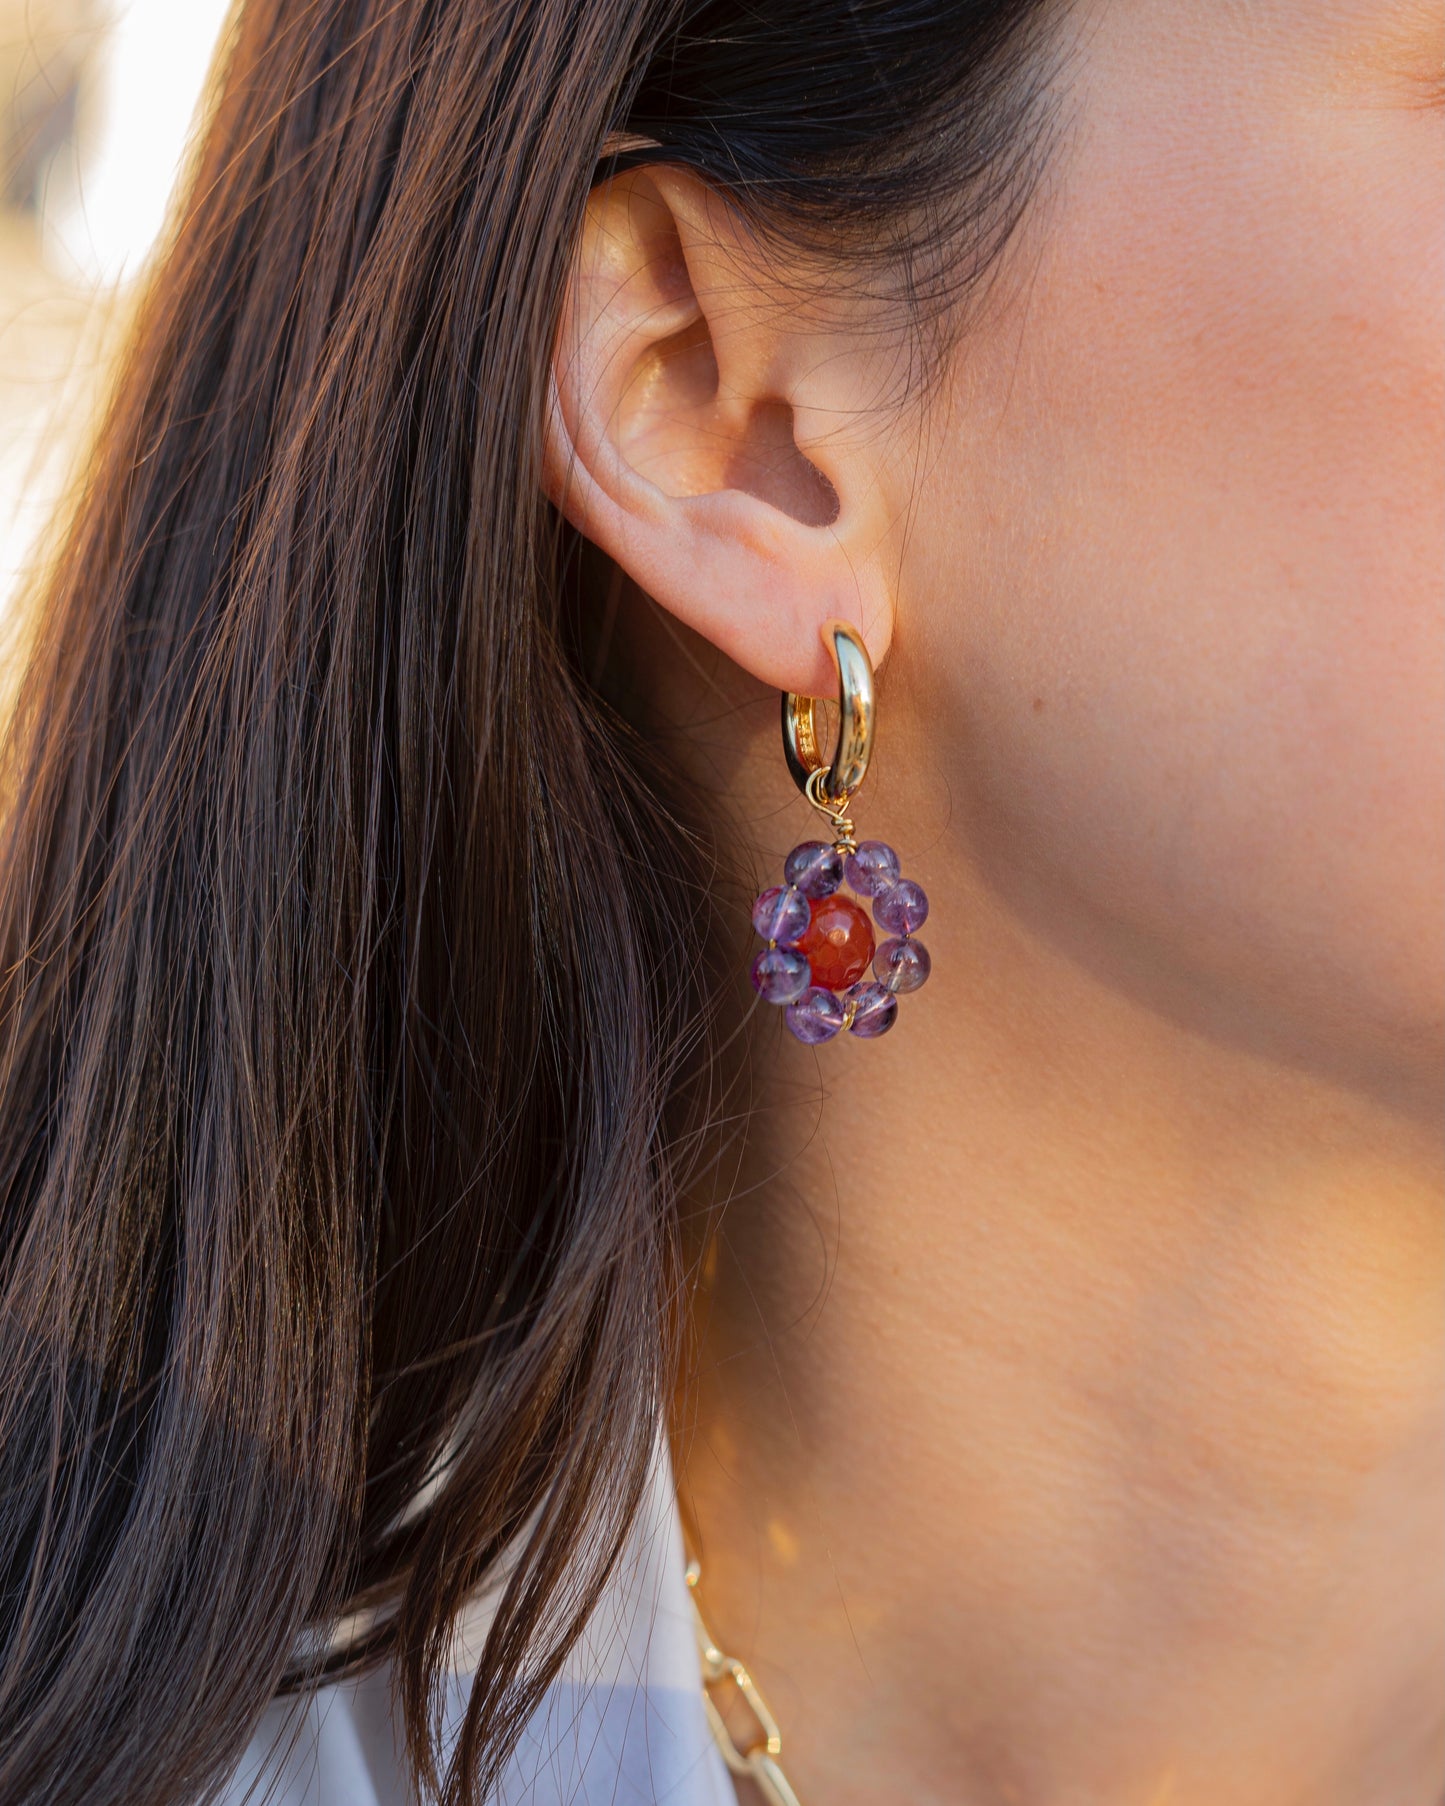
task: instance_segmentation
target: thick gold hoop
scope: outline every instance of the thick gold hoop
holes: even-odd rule
[[[872,753],[876,722],[873,668],[860,634],[845,621],[835,620],[824,626],[823,637],[835,660],[839,675],[839,731],[832,762],[825,764],[818,744],[816,698],[789,692],[782,695],[782,729],[786,762],[795,782],[809,801],[828,812],[841,811],[863,782]]]

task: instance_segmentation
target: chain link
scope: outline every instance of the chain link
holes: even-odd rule
[[[779,1727],[744,1663],[722,1652],[707,1629],[697,1602],[696,1591],[701,1578],[700,1564],[695,1559],[689,1562],[686,1575],[702,1674],[703,1700],[712,1733],[729,1771],[754,1782],[767,1806],[801,1806],[797,1796],[779,1762],[783,1742]],[[730,1680],[756,1720],[756,1734],[744,1748],[737,1742],[724,1720],[714,1696],[715,1690]]]

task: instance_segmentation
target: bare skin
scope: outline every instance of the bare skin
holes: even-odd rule
[[[747,1658],[784,1728],[786,1767],[804,1802],[1034,1806],[1438,1806],[1445,1794],[1445,1277],[1440,1151],[1434,1130],[1319,1077],[1209,1039],[1118,994],[1029,932],[892,786],[880,788],[866,819],[889,826],[932,891],[934,976],[886,1041],[803,1051],[762,1021],[751,1138],[702,1311],[703,1366],[680,1440],[683,1501],[697,1524],[707,1612],[725,1647]],[[772,775],[775,864],[802,813]],[[758,704],[758,762],[772,755],[772,698]]]
[[[750,1019],[752,1111],[701,1317],[702,1371],[678,1433],[681,1496],[696,1518],[707,1608],[719,1638],[752,1664],[784,1727],[786,1766],[806,1806],[1439,1806],[1445,1795],[1445,940],[1444,656],[1445,312],[1445,18],[1419,0],[1277,0],[1203,10],[1189,0],[1096,0],[1074,8],[1061,82],[1067,120],[1034,214],[925,395],[894,393],[904,327],[851,313],[816,270],[781,268],[686,174],[646,170],[600,191],[590,211],[558,352],[550,492],[650,598],[618,635],[697,783],[736,813],[737,918],[792,844],[818,831],[781,769],[775,689],[828,690],[819,626],[839,613],[860,624],[882,669],[879,757],[857,811],[930,892],[934,976],[884,1041],[798,1048],[766,1011]]]

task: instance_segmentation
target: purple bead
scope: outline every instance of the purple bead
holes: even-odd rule
[[[834,992],[821,987],[812,987],[805,990],[799,998],[788,1007],[786,1017],[788,1027],[797,1038],[807,1044],[817,1044],[832,1039],[843,1027],[844,1007]]]
[[[785,875],[788,885],[794,886],[808,898],[819,899],[832,895],[842,884],[844,873],[844,856],[828,843],[812,841],[797,845],[788,856],[785,865]]]
[[[775,1005],[790,1005],[806,991],[811,981],[811,971],[807,960],[801,953],[781,948],[768,948],[758,954],[752,963],[751,974],[754,987],[763,1002]]]
[[[898,880],[900,873],[900,862],[897,854],[890,846],[880,841],[863,841],[846,861],[846,880],[856,894],[870,897]]]
[[[898,1012],[898,998],[882,984],[866,981],[853,985],[845,995],[844,1003],[853,1005],[851,1032],[863,1038],[875,1038],[887,1032],[893,1025]]]
[[[875,895],[873,902],[873,913],[876,924],[891,935],[909,935],[924,924],[928,916],[929,906],[927,896],[920,886],[908,879],[901,879]]]
[[[886,989],[897,995],[910,993],[921,988],[931,974],[931,958],[924,944],[910,937],[886,940],[878,947],[873,964],[874,973]]]
[[[811,916],[808,900],[796,887],[771,887],[756,899],[752,914],[752,922],[756,932],[764,940],[782,947],[793,947],[809,928]]]

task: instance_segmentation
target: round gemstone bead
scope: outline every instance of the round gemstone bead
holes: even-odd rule
[[[826,988],[812,987],[805,990],[798,1000],[789,1005],[786,1015],[787,1026],[799,1040],[809,1044],[817,1044],[831,1039],[838,1034],[843,1025],[844,1009],[839,997]]]
[[[900,879],[874,895],[873,905],[874,917],[878,925],[892,935],[901,936],[911,934],[923,925],[928,916],[929,906],[927,896],[920,886],[908,879]]]
[[[897,854],[890,846],[880,841],[863,841],[846,861],[846,880],[855,893],[870,897],[898,880],[900,873],[900,862]]]
[[[872,925],[865,910],[849,898],[837,895],[811,901],[811,924],[798,943],[798,951],[807,957],[814,985],[842,992],[867,972],[874,953],[874,938]]]
[[[782,948],[768,948],[759,953],[753,961],[751,975],[754,988],[764,1002],[778,1006],[791,1004],[807,990],[811,980],[809,962],[801,952]]]
[[[898,1011],[898,998],[881,983],[867,981],[854,985],[846,994],[844,1000],[845,1007],[852,1005],[851,1032],[863,1038],[875,1038],[884,1034],[894,1025]]]
[[[764,940],[782,947],[793,947],[809,928],[811,917],[808,899],[797,888],[775,886],[763,892],[756,901],[752,913],[752,921],[755,931]]]
[[[784,868],[788,886],[794,886],[810,899],[829,897],[839,888],[844,876],[844,856],[828,843],[812,841],[797,845],[788,856]]]
[[[889,992],[900,995],[918,990],[931,975],[931,957],[922,943],[910,937],[885,940],[878,948],[873,963],[875,976]]]

